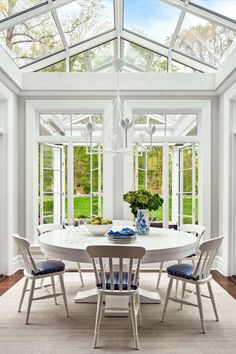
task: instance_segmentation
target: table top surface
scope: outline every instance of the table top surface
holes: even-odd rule
[[[63,230],[50,231],[40,236],[39,240],[42,251],[50,256],[53,254],[54,257],[58,252],[58,257],[63,253],[63,260],[66,254],[70,255],[68,260],[73,258],[72,254],[76,255],[77,254],[81,256],[81,254],[86,252],[87,245],[115,245],[113,246],[121,245],[108,240],[107,236],[94,236],[87,234],[83,228],[79,228],[76,232],[72,232],[67,229]],[[194,235],[185,232],[167,229],[157,228],[151,227],[149,235],[143,235],[137,236],[137,239],[131,243],[121,244],[124,246],[140,246],[145,247],[146,251],[150,255],[158,252],[159,255],[163,255],[166,253],[172,253],[176,252],[176,257],[178,256],[178,252],[182,252],[179,258],[183,257],[183,251],[185,251],[187,257],[190,253],[188,252],[194,252],[197,239]],[[167,260],[173,256],[166,256]]]

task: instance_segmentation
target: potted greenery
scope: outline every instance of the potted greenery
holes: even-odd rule
[[[136,226],[138,234],[148,234],[150,229],[149,224],[148,211],[157,210],[163,203],[163,199],[158,193],[154,194],[142,189],[138,191],[130,191],[123,195],[123,199],[129,204],[132,212],[136,218]]]

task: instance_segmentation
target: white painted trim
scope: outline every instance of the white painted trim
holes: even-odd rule
[[[212,270],[216,270],[222,274],[224,275],[224,263],[223,258],[218,255],[215,258],[215,259],[212,266]]]
[[[219,164],[219,174],[221,177],[219,189],[221,193],[219,203],[219,215],[221,215],[219,222],[219,231],[224,237],[222,249],[223,254],[222,257],[224,261],[223,266],[223,275],[228,276],[236,273],[236,263],[235,259],[236,255],[236,250],[234,238],[235,236],[235,210],[231,207],[235,205],[233,199],[235,181],[232,180],[235,167],[232,160],[233,156],[233,143],[232,139],[235,126],[235,122],[236,116],[235,112],[236,100],[236,83],[222,97],[223,102],[222,113],[223,114],[220,129],[222,132],[221,139],[221,150],[222,148],[220,159],[223,160]]]

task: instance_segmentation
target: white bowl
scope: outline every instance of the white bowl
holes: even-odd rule
[[[112,229],[113,225],[114,224],[98,225],[91,224],[87,224],[85,225],[86,229],[89,233],[90,234],[94,236],[101,236],[103,235]]]

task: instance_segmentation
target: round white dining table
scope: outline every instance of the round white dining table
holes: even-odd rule
[[[143,235],[137,236],[137,240],[129,244],[122,244],[127,247],[131,245],[143,246],[146,250],[146,253],[142,260],[142,263],[154,263],[182,259],[194,253],[197,240],[195,236],[191,234],[171,229],[155,228],[150,228],[150,233],[147,235]],[[115,248],[118,245],[107,239],[107,236],[94,236],[87,234],[84,227],[80,227],[76,230],[59,230],[48,232],[40,236],[39,240],[41,249],[43,253],[50,257],[57,258],[64,260],[86,263],[92,263],[86,251],[87,246],[92,245],[114,245]],[[160,303],[160,298],[158,290],[154,291],[149,291],[145,289],[140,289],[140,295],[148,300],[143,302]],[[79,290],[75,298],[75,302],[88,302],[91,297],[95,295],[97,289],[89,289],[91,290],[80,291]]]

